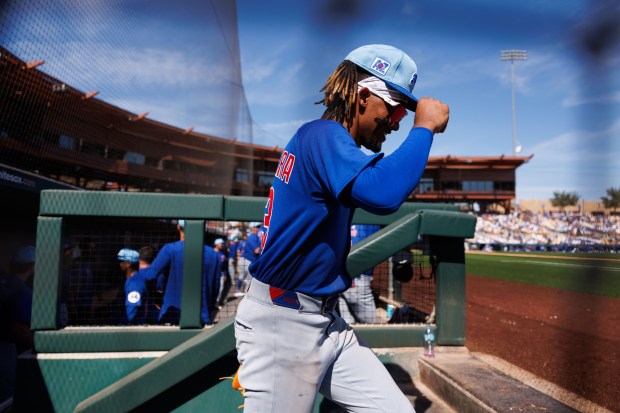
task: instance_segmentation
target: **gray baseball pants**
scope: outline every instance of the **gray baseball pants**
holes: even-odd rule
[[[338,297],[323,300],[299,293],[288,292],[279,298],[274,298],[274,289],[253,278],[248,292],[240,303],[235,320],[235,331],[238,360],[242,366],[238,376],[240,385],[245,388],[244,413],[280,413],[284,412],[311,413],[318,392],[353,413],[415,413],[413,406],[396,384],[384,366],[370,348],[358,338],[353,329],[333,311]]]
[[[342,318],[349,324],[358,323],[365,323],[370,324],[376,322],[376,307],[371,287],[372,280],[372,276],[366,275],[362,275],[354,279],[354,284],[339,297],[339,312]]]

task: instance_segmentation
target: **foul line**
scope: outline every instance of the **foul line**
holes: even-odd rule
[[[571,260],[586,260],[601,261],[620,262],[620,259],[591,257],[593,258],[583,257],[575,257],[556,255],[545,255],[523,254],[500,253],[496,252],[476,251],[466,251],[467,254],[473,254],[490,255],[499,256],[520,257],[524,257],[540,259],[548,259]]]
[[[608,267],[577,264],[556,263],[550,262],[543,262],[531,260],[500,260],[500,262],[507,263],[532,263],[538,265],[558,266],[563,267],[588,268],[601,269],[608,270],[614,272],[620,272],[620,268],[614,267]]]

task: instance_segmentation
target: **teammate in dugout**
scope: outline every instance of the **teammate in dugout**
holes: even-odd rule
[[[346,260],[351,244],[349,230],[355,208],[361,208],[375,214],[388,214],[396,211],[412,192],[425,169],[434,134],[445,131],[449,116],[448,106],[432,98],[416,99],[412,93],[417,77],[417,67],[413,60],[401,50],[385,45],[367,45],[352,51],[327,80],[322,101],[326,109],[321,119],[302,125],[287,145],[281,157],[265,210],[264,223],[265,231],[262,254],[250,267],[253,282],[238,308],[235,321],[235,334],[240,367],[237,378],[245,397],[245,412],[311,412],[318,392],[351,412],[414,412],[413,407],[373,352],[334,310],[339,295],[352,284],[346,268]],[[413,128],[401,146],[388,157],[379,152],[387,134],[398,129],[407,109],[416,112]],[[369,156],[360,150],[361,145],[375,153]]]

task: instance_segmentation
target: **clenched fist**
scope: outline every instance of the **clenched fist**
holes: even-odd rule
[[[426,127],[434,133],[440,133],[444,132],[447,126],[449,118],[449,107],[445,104],[436,99],[425,97],[418,100],[414,123],[413,127]]]

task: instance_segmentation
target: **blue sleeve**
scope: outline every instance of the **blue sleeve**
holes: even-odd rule
[[[226,255],[220,253],[219,255],[220,273],[221,271],[222,275],[228,276],[229,274],[228,267],[227,262],[228,264],[228,259]]]
[[[433,133],[427,128],[413,128],[407,138],[397,150],[390,155],[367,167],[360,173],[351,186],[350,199],[354,205],[374,214],[385,215],[395,212],[413,191],[421,178],[426,166],[433,139]]]
[[[172,259],[172,251],[171,244],[165,244],[159,252],[154,260],[148,268],[144,269],[144,276],[147,281],[151,281],[157,278],[158,285],[162,282],[161,275],[165,274],[169,270]]]
[[[156,291],[163,292],[165,289],[166,283],[166,279],[165,274],[162,273],[157,276],[156,287],[155,285]]]
[[[215,269],[214,268],[215,279],[214,286],[212,294],[212,300],[213,307],[216,307],[217,296],[218,296],[220,288],[221,283],[221,279],[220,276],[222,272],[222,262],[219,257],[215,256],[217,257],[212,261],[214,261]]]
[[[246,247],[246,251],[251,252],[249,253],[255,254],[255,250],[261,246],[261,242],[259,237],[255,234],[250,234],[252,235],[248,236]]]
[[[365,168],[383,157],[382,153],[367,155],[361,151],[349,133],[341,123],[330,121],[321,121],[317,123],[312,123],[312,127],[302,128],[304,132],[300,132],[302,151],[303,157],[308,163],[307,169],[310,174],[302,184],[307,186],[307,190],[311,192],[329,192],[333,197],[338,199],[343,192],[359,174]]]
[[[124,286],[125,305],[126,311],[126,315],[128,323],[131,324],[133,321],[137,312],[137,306],[129,302],[128,297],[129,294],[132,290],[132,284],[131,279],[127,279]]]
[[[202,283],[201,306],[201,313],[202,323],[209,324],[214,322],[210,316],[210,310],[216,308],[216,301],[220,285],[220,254],[213,251],[204,250],[205,258],[203,262],[203,276]]]

